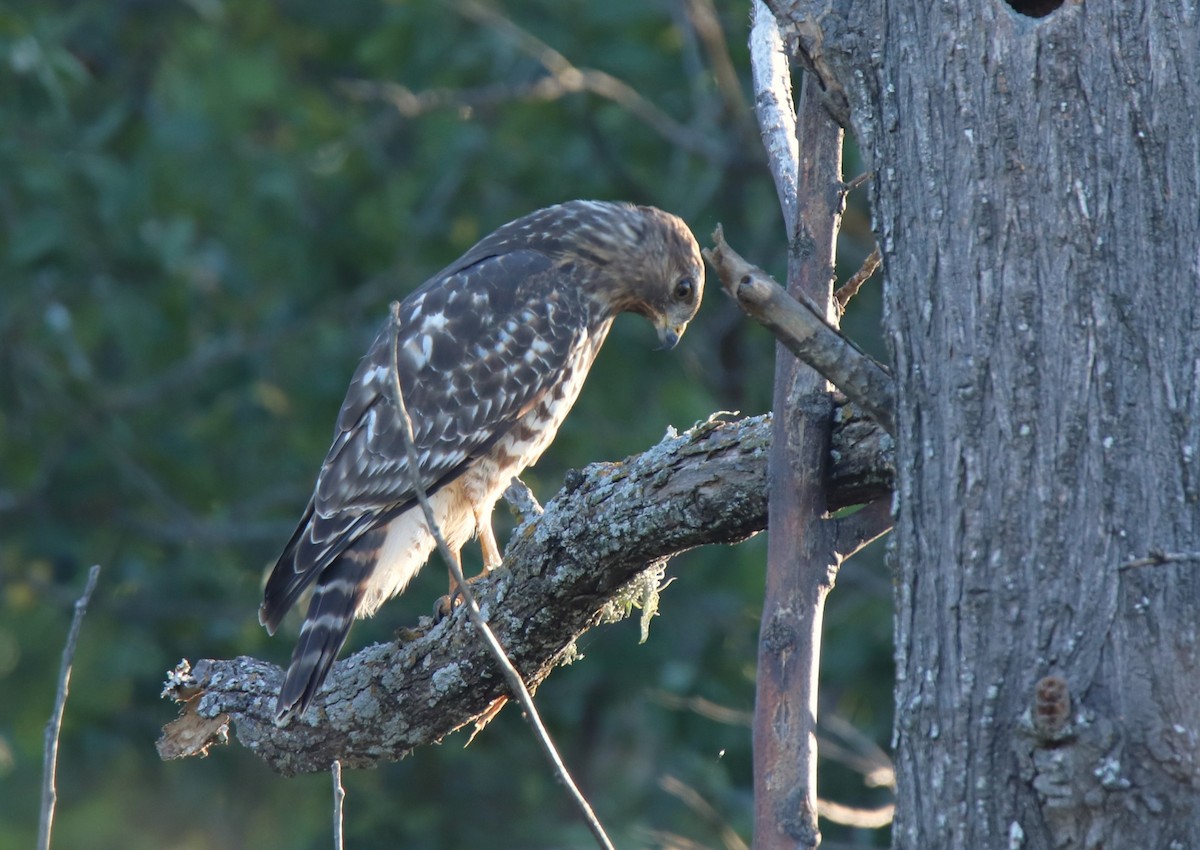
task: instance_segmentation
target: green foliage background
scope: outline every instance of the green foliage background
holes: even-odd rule
[[[92,562],[104,567],[75,662],[60,755],[55,848],[301,848],[329,846],[329,777],[279,778],[236,744],[200,760],[160,764],[152,743],[175,710],[157,698],[165,672],[180,659],[251,654],[286,662],[295,630],[270,640],[255,620],[261,581],[305,503],[351,371],[394,300],[497,225],[538,207],[579,196],[658,204],[685,217],[704,242],[718,220],[741,252],[781,274],[787,249],[751,110],[744,4],[720,2],[716,36],[700,25],[707,0],[526,0],[497,9],[523,36],[462,6],[433,2],[46,0],[0,7],[0,849],[32,847],[36,835],[43,735],[73,601]],[[547,723],[619,847],[721,845],[717,821],[749,838],[752,783],[749,728],[695,712],[696,697],[744,714],[751,710],[765,545],[757,541],[678,557],[648,644],[638,646],[636,623],[604,627],[583,641],[584,660],[556,673],[537,695]],[[348,847],[588,847],[591,843],[515,710],[509,709],[466,751],[460,735],[391,766],[346,775]],[[627,456],[717,410],[767,410],[775,346],[713,287],[696,323],[676,353],[653,353],[653,330],[634,317],[619,321],[572,416],[528,482],[546,500],[570,467]],[[881,744],[890,737],[890,585],[877,557],[857,560],[845,570],[827,617],[823,712],[844,717]],[[530,35],[576,65],[617,76],[668,119],[670,139],[624,104],[590,93],[529,96],[548,71]],[[352,633],[351,650],[414,622],[444,589],[444,571],[435,565],[405,595]],[[842,764],[824,766],[822,793],[846,803],[875,804],[887,798]],[[846,219],[845,275],[871,247],[865,213],[853,206]],[[850,333],[877,351],[877,302],[866,296],[847,317]],[[668,775],[694,789],[714,810],[710,818],[662,787]],[[831,827],[827,835],[848,843],[880,843],[881,836]],[[406,113],[396,85],[438,101]],[[728,56],[738,79],[719,85],[720,56]]]

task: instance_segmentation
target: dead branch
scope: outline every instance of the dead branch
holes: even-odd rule
[[[753,731],[755,847],[759,850],[793,850],[818,846],[816,719],[824,605],[842,561],[834,545],[835,525],[827,520],[826,441],[833,411],[829,380],[781,350],[776,355],[772,407],[776,414],[772,440],[766,575],[759,637]],[[843,134],[816,98],[815,80],[804,76],[796,108],[796,137],[801,157],[796,163],[796,216],[787,243],[797,248],[789,254],[786,292],[777,287],[788,303],[800,298],[822,317],[833,314],[831,281],[841,220],[840,184]],[[709,258],[730,261],[719,249]]]
[[[877,829],[890,825],[893,820],[895,806],[891,802],[877,808],[867,809],[848,806],[824,799],[818,799],[818,813],[820,817],[836,823],[861,829]]]
[[[730,119],[748,122],[748,113],[741,85],[717,11],[713,0],[687,0],[683,4],[683,16],[699,40],[708,59],[709,71],[724,104],[725,111]]]
[[[602,609],[643,572],[696,545],[737,542],[765,528],[767,467],[771,422],[769,415],[728,422],[708,421],[622,462],[594,464],[568,476],[564,488],[545,507],[544,514],[528,519],[512,534],[503,568],[474,585],[483,614],[532,690],[571,650],[576,637],[600,622]],[[198,754],[220,740],[231,723],[239,740],[284,775],[327,770],[335,758],[351,769],[402,757],[413,748],[439,740],[478,717],[507,686],[461,609],[416,638],[371,646],[334,665],[327,686],[314,702],[315,709],[282,730],[273,724],[273,703],[283,676],[278,666],[250,658],[202,661],[173,670],[163,693],[185,704],[183,717],[166,727],[158,749],[164,759]],[[846,504],[885,495],[892,483],[891,438],[860,415],[845,410],[835,420],[830,463],[834,502]]]
[[[345,791],[342,781],[341,762],[335,759],[332,763],[331,768],[333,787],[333,820],[334,846],[335,850],[344,850],[344,837],[343,822]]]
[[[751,850],[748,846],[713,806],[694,788],[671,774],[665,774],[659,777],[658,785],[661,790],[677,799],[687,807],[699,821],[714,833],[720,836],[725,850]]]
[[[885,369],[856,347],[829,324],[816,308],[794,298],[767,274],[744,259],[725,242],[720,226],[713,234],[714,247],[703,252],[718,274],[726,291],[746,313],[765,326],[800,359],[814,368],[865,409],[890,432],[894,432],[895,383]]]

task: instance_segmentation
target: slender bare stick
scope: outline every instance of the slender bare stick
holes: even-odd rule
[[[540,718],[528,688],[483,617],[473,594],[464,578],[458,558],[445,541],[424,489],[417,475],[419,462],[410,419],[404,402],[398,367],[398,344],[400,325],[400,302],[391,302],[392,344],[392,375],[397,415],[405,441],[406,458],[415,495],[423,510],[427,524],[454,579],[470,620],[491,651],[513,694],[517,697],[537,738],[559,779],[569,791],[599,846],[605,850],[615,850],[592,808],[573,780]]]
[[[840,287],[836,291],[834,295],[839,307],[844,310],[852,298],[856,296],[863,285],[875,272],[881,263],[881,253],[877,244],[871,253],[864,261],[859,270]]]
[[[331,765],[331,770],[333,786],[333,799],[334,803],[333,814],[334,850],[343,850],[344,845],[343,826],[343,809],[345,794],[345,790],[342,784],[342,773],[340,760],[334,760]]]
[[[832,822],[861,829],[878,829],[890,825],[893,821],[895,806],[891,803],[871,809],[847,806],[830,800],[818,799],[818,811],[821,817]]]
[[[62,657],[55,703],[51,717],[46,727],[45,738],[43,789],[38,842],[38,850],[48,850],[57,796],[56,791],[56,767],[59,739],[74,655],[83,618],[97,583],[100,567],[97,563],[90,568],[84,592],[75,603],[73,618]]]
[[[720,145],[707,136],[679,123],[626,82],[598,69],[576,67],[564,55],[488,5],[474,0],[459,0],[450,7],[470,20],[489,27],[512,41],[520,50],[539,62],[550,75],[548,79],[536,82],[529,88],[529,94],[540,99],[551,99],[571,92],[586,91],[615,103],[669,141],[685,150],[723,161],[727,155]]]
[[[726,850],[751,850],[732,827],[724,820],[716,809],[695,789],[672,775],[666,774],[659,778],[658,785],[665,792],[678,799],[686,806],[709,828],[719,835]]]
[[[1200,551],[1168,552],[1158,548],[1150,549],[1148,556],[1128,561],[1120,565],[1120,569],[1126,569],[1150,566],[1161,566],[1172,563],[1193,562],[1200,562]]]
[[[866,184],[874,175],[874,171],[865,171],[852,179],[842,184],[842,194],[846,195],[856,190]]]

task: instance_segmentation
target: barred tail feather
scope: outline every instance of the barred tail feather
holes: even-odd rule
[[[382,529],[376,529],[365,534],[323,571],[318,579],[300,635],[276,703],[276,723],[281,726],[303,714],[323,684],[333,663],[345,642],[362,599],[367,581],[378,560],[379,548],[387,533]]]
[[[270,634],[274,634],[286,614],[309,585],[325,572],[326,567],[360,537],[361,529],[379,522],[378,514],[368,512],[322,517],[315,514],[314,503],[311,498],[305,512],[279,558],[268,579],[259,613],[260,623],[265,626]]]
[[[301,594],[320,572],[316,569],[296,570],[296,552],[300,539],[308,530],[313,512],[312,500],[279,558],[268,579],[259,612],[259,621],[267,630],[269,634],[274,635],[284,617]]]

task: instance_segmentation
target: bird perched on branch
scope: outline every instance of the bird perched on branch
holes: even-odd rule
[[[654,324],[664,348],[673,348],[700,306],[704,270],[696,241],[682,220],[655,208],[608,202],[573,201],[535,212],[497,229],[407,297],[399,307],[399,327],[385,326],[356,370],[337,420],[333,443],[321,468],[309,504],[267,582],[259,618],[272,635],[307,585],[316,585],[276,706],[278,724],[302,714],[321,686],[356,617],[371,616],[385,600],[401,592],[436,547],[413,489],[414,475],[426,492],[443,535],[455,556],[472,536],[480,536],[485,573],[500,563],[502,557],[491,527],[491,511],[506,486],[545,451],[574,401],[617,313],[640,313]],[[401,393],[412,421],[418,468],[410,469],[394,399],[393,332]]]

